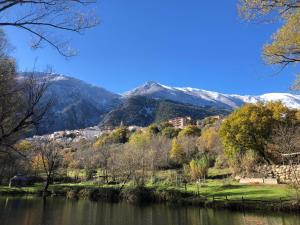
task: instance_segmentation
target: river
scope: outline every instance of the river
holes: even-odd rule
[[[125,202],[115,203],[93,202],[89,200],[70,200],[58,197],[50,198],[45,202],[40,198],[36,197],[0,197],[0,225],[300,225],[300,215],[280,213],[250,213],[234,212],[227,210],[215,210],[196,207],[174,206],[163,204],[139,205],[133,205]]]

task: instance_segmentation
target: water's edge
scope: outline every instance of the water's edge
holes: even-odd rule
[[[113,203],[102,201],[91,201],[87,199],[70,199],[60,196],[45,198],[35,196],[11,197],[0,197],[0,221],[1,225],[23,224],[30,225],[125,225],[178,225],[187,224],[210,225],[251,225],[255,224],[260,225],[300,225],[300,218],[299,214],[272,212],[251,212],[247,211],[243,212],[233,211],[226,209],[213,209],[194,206],[171,205],[167,203],[135,204],[131,204],[126,201],[122,201]]]
[[[228,209],[238,211],[262,211],[269,212],[267,211],[286,212],[300,212],[300,206],[299,202],[294,200],[266,201],[243,199],[245,198],[240,199],[216,198],[208,198],[172,189],[164,189],[164,190],[142,187],[130,188],[126,188],[122,190],[118,188],[107,187],[99,188],[64,188],[50,192],[48,192],[46,197],[51,197],[62,196],[71,199],[88,199],[92,201],[115,202],[125,201],[130,203],[139,204],[162,203],[166,203],[174,205],[185,205],[196,206],[204,208],[221,209]],[[38,196],[43,197],[43,192],[9,192],[7,193],[0,193],[0,196],[20,196],[24,195],[33,196]]]

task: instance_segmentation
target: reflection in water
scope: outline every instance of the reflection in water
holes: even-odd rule
[[[3,225],[300,225],[300,216],[289,214],[267,214],[267,215],[248,213],[231,212],[226,210],[217,210],[205,209],[197,207],[189,207],[171,206],[160,204],[141,206],[133,205],[125,203],[114,203],[92,202],[88,200],[67,200],[64,198],[50,198],[45,201],[41,198],[32,197],[20,198],[13,198],[0,198],[0,224]]]

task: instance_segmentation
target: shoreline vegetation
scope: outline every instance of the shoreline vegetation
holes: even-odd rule
[[[48,197],[63,196],[70,199],[89,199],[93,201],[103,201],[112,202],[125,201],[136,204],[161,203],[180,205],[190,205],[211,208],[222,208],[241,211],[250,210],[278,211],[289,212],[300,211],[300,205],[296,198],[296,194],[290,186],[284,184],[276,185],[260,185],[258,184],[244,185],[234,181],[228,181],[225,179],[207,179],[204,184],[197,184],[193,183],[179,186],[163,184],[148,184],[144,186],[136,186],[132,184],[128,184],[123,187],[122,185],[106,185],[90,182],[57,184],[49,185]],[[43,196],[43,184],[39,183],[30,187],[16,187],[0,186],[0,196],[19,196],[30,195]]]
[[[121,190],[118,186],[113,186],[95,187],[80,185],[81,186],[69,185],[59,185],[49,191],[49,196],[54,197],[59,196],[63,196],[69,199],[88,199],[92,201],[100,201],[113,202],[126,201],[130,203],[137,204],[164,203],[179,205],[187,205],[218,209],[219,208],[242,211],[249,210],[279,211],[286,212],[293,212],[300,211],[300,205],[295,198],[282,197],[266,198],[267,199],[247,198],[242,196],[228,195],[214,195],[204,196],[191,191],[186,191],[174,188],[144,187],[127,187]],[[34,195],[42,197],[42,190],[35,187],[31,187],[22,189],[0,187],[0,196],[15,196]]]
[[[300,208],[299,199],[300,189],[299,168],[291,165],[299,164],[300,128],[300,111],[289,109],[279,102],[248,104],[238,109],[225,118],[219,116],[206,118],[193,124],[186,124],[182,129],[167,121],[145,127],[132,129],[123,125],[91,139],[76,139],[76,134],[64,133],[57,133],[23,140],[17,143],[16,149],[24,154],[26,158],[16,155],[16,161],[7,161],[3,160],[7,173],[2,172],[2,184],[23,188],[11,188],[0,185],[0,195],[25,195],[29,194],[41,196],[43,200],[51,196],[64,196],[70,199],[89,199],[95,201],[107,201],[111,202],[126,201],[133,203],[163,203],[181,205],[190,205],[211,208],[222,208],[245,211],[249,210],[299,212]],[[285,184],[260,184],[258,180],[243,184],[236,181],[244,178],[255,178],[276,180]],[[275,165],[275,170],[258,171],[257,166]],[[288,166],[281,171],[276,167],[283,164]],[[288,154],[288,158],[283,159],[283,154]]]

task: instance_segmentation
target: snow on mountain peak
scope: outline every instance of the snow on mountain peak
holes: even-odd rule
[[[257,96],[246,95],[226,94],[195,88],[189,87],[172,87],[168,86],[152,81],[148,81],[143,85],[123,94],[123,97],[127,98],[133,96],[141,95],[143,96],[147,96],[151,98],[160,99],[171,100],[179,102],[201,106],[208,106],[220,108],[234,109],[246,103],[268,102],[271,101],[281,101],[287,106],[291,108],[295,108],[300,109],[300,95],[295,95],[288,93],[270,93]]]
[[[61,74],[49,74],[47,78],[49,78],[50,81],[56,81],[69,80],[69,78],[68,77]]]

